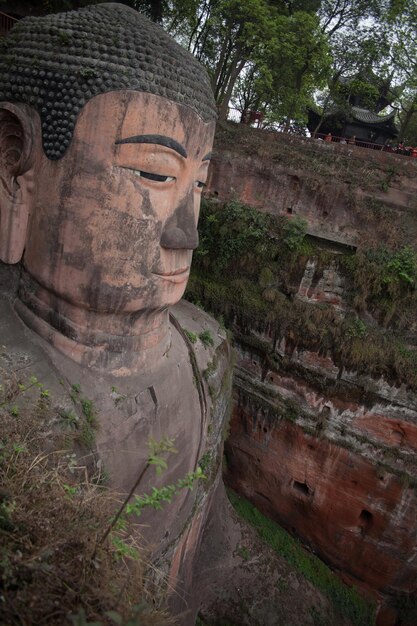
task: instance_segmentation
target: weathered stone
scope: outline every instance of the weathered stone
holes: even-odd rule
[[[206,72],[192,57],[160,29],[134,10],[112,3],[63,14],[22,20],[5,41],[1,63],[0,114],[0,259],[7,264],[20,264],[18,270],[1,268],[1,365],[20,377],[35,376],[48,390],[59,414],[72,406],[76,420],[84,412],[87,399],[99,422],[90,462],[108,475],[110,487],[125,494],[131,492],[147,463],[149,439],[171,438],[179,453],[168,459],[168,470],[158,479],[149,467],[135,491],[146,493],[151,487],[172,484],[195,470],[204,456],[211,479],[194,491],[184,490],[163,513],[144,514],[142,534],[169,580],[174,613],[181,613],[183,624],[195,624],[195,614],[180,600],[191,593],[193,566],[221,463],[222,426],[228,403],[230,376],[221,384],[230,359],[226,336],[213,319],[189,304],[170,310],[181,299],[187,283],[193,250],[198,244],[197,224],[202,188],[206,178],[214,132],[215,107]],[[193,344],[184,329],[209,338],[210,342]],[[202,375],[210,367],[209,383]]]

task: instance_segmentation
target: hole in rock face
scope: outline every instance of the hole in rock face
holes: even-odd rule
[[[214,191],[214,195],[217,196],[219,195],[219,192],[218,191]]]
[[[293,212],[293,211],[292,207],[288,207],[287,210],[287,214],[292,214]]]
[[[328,217],[328,212],[324,210],[323,213],[323,217],[326,217],[324,218]]]
[[[302,483],[298,481],[294,480],[293,485],[294,489],[300,493],[304,495],[309,495],[310,491],[309,487],[308,486],[306,483]]]
[[[267,427],[263,427],[263,432],[265,433],[269,432],[268,431]]]
[[[363,509],[360,514],[359,519],[359,523],[362,533],[365,534],[371,527],[373,523],[373,514],[367,510]]]

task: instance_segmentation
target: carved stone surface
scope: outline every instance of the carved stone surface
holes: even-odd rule
[[[220,468],[223,423],[230,389],[230,379],[222,380],[230,361],[226,336],[215,321],[191,305],[179,304],[171,314],[169,308],[181,299],[188,279],[193,249],[198,245],[197,224],[202,187],[206,179],[214,132],[215,107],[207,75],[194,58],[143,16],[124,6],[111,3],[64,14],[23,20],[5,41],[0,62],[0,202],[0,260],[7,264],[20,264],[15,268],[0,264],[0,316],[2,377],[8,372],[23,380],[33,375],[49,390],[57,417],[70,409],[81,417],[83,404],[72,391],[74,384],[93,405],[99,422],[91,461],[108,475],[112,489],[129,493],[147,460],[149,439],[173,438],[178,453],[168,460],[169,468],[160,479],[147,470],[137,490],[142,494],[154,486],[171,484],[195,470],[204,455],[212,478],[193,492],[185,491],[169,505],[163,515],[153,513],[140,518],[144,538],[169,579],[175,613],[183,612],[183,624],[194,624],[196,614],[178,599],[190,597],[194,562]],[[196,334],[209,333],[214,345],[191,344],[184,328]]]

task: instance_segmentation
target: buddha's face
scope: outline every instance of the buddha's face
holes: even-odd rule
[[[73,139],[64,157],[57,161],[49,161],[41,151],[35,165],[32,211],[24,259],[25,268],[43,287],[78,307],[105,313],[130,312],[159,309],[176,302],[182,297],[189,274],[192,251],[198,244],[197,225],[202,188],[206,179],[214,132],[214,123],[207,124],[191,109],[158,96],[132,91],[116,91],[94,97],[83,109],[77,122]]]

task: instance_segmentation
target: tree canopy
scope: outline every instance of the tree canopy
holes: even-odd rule
[[[158,22],[205,65],[210,75],[221,118],[226,118],[231,104],[244,118],[248,111],[255,111],[264,125],[279,124],[282,129],[289,131],[302,127],[306,123],[308,106],[314,106],[323,115],[334,106],[344,107],[349,99],[349,91],[356,90],[370,109],[380,111],[383,103],[393,105],[397,110],[402,139],[409,135],[409,141],[417,142],[417,0],[119,0]],[[99,0],[21,0],[19,5],[28,7],[28,13],[36,14],[79,8]],[[14,3],[0,0],[0,9],[5,10]],[[372,76],[377,76],[381,83],[377,89]]]

